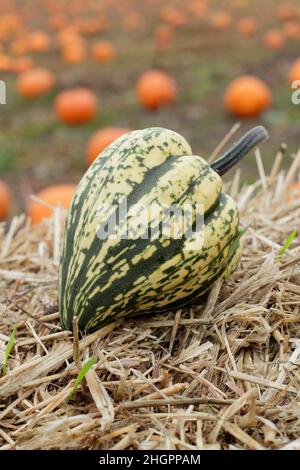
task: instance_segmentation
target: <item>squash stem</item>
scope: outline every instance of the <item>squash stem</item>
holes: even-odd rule
[[[257,126],[248,132],[224,154],[215,162],[210,167],[221,176],[225,174],[253,149],[261,143],[269,138],[269,135],[266,129],[262,126]]]

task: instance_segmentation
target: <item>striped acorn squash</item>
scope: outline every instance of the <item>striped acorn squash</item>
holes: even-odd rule
[[[105,323],[114,319],[140,313],[152,313],[170,310],[189,305],[206,293],[216,279],[228,272],[228,267],[234,268],[240,257],[239,238],[239,215],[236,203],[222,191],[221,176],[256,145],[267,137],[264,127],[256,127],[221,158],[211,166],[202,158],[193,154],[189,144],[181,135],[163,128],[153,128],[129,132],[116,140],[97,158],[79,183],[67,216],[59,277],[59,298],[61,322],[65,328],[72,329],[73,316],[77,315],[79,330],[95,330]],[[112,210],[126,197],[129,227],[137,227],[141,221],[139,212],[136,207],[148,207],[155,203],[166,206],[177,206],[181,208],[188,203],[194,207],[199,204],[204,208],[203,245],[197,249],[191,249],[190,240],[185,237],[159,237],[152,239],[146,237],[99,237],[99,228],[107,227],[112,220]],[[158,226],[158,222],[150,217],[146,220],[147,231],[151,222]]]

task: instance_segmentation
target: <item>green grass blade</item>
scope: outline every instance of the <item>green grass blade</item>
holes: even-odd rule
[[[9,356],[12,350],[14,345],[17,326],[15,326],[11,334],[5,350],[4,355],[1,371],[2,375],[6,375],[7,373],[7,364]]]
[[[79,385],[84,378],[86,374],[95,363],[97,362],[95,358],[90,358],[85,362],[78,373],[75,384],[74,385],[67,399],[68,400],[72,397],[76,390]]]
[[[297,232],[294,230],[289,235],[282,248],[280,249],[279,254],[280,256],[284,255],[284,253],[288,250],[291,245],[293,241],[296,237],[297,236]]]

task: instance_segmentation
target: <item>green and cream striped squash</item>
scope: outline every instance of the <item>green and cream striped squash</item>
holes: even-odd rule
[[[201,157],[193,155],[190,145],[182,136],[173,131],[161,128],[152,128],[130,132],[119,138],[102,152],[85,174],[78,186],[67,216],[59,276],[59,301],[61,322],[65,328],[72,329],[72,320],[76,314],[80,331],[92,331],[111,320],[143,313],[151,314],[157,312],[172,310],[189,305],[205,294],[215,281],[227,271],[229,265],[233,269],[239,259],[239,213],[236,203],[227,195],[222,192],[221,176],[252,148],[266,137],[266,131],[260,126],[249,133],[219,160],[211,166]],[[97,235],[99,224],[99,206],[114,207],[126,196],[130,216],[128,220],[133,227],[139,224],[139,215],[135,208],[140,204],[147,207],[154,203],[161,205],[182,207],[187,203],[193,205],[202,204],[204,211],[204,229],[203,246],[198,250],[190,250],[189,240],[172,238],[100,239]],[[101,223],[105,223],[110,214],[101,214]]]

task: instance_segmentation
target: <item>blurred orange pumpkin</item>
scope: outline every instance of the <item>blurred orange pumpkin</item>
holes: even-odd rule
[[[13,71],[16,73],[22,73],[29,70],[33,68],[33,64],[34,64],[33,60],[29,57],[22,56],[22,57],[15,58],[13,64]]]
[[[263,39],[265,46],[269,48],[270,49],[274,49],[274,50],[282,48],[284,44],[284,38],[282,34],[279,30],[273,29],[271,30],[270,30],[265,34]]]
[[[36,196],[47,204],[45,205],[41,202],[34,200],[30,201],[28,205],[28,214],[33,224],[37,224],[41,222],[44,218],[48,218],[52,216],[54,212],[46,205],[53,207],[60,206],[66,209],[68,208],[72,200],[74,193],[76,189],[76,185],[70,184],[61,184],[48,187],[38,193]]]
[[[141,75],[136,85],[136,90],[140,103],[149,109],[157,109],[158,107],[172,103],[175,99],[177,91],[176,83],[173,78],[166,73],[155,69],[153,69]]]
[[[293,64],[290,70],[289,75],[289,82],[292,83],[295,81],[300,80],[300,59],[297,59]]]
[[[93,134],[88,142],[87,148],[86,155],[87,164],[90,165],[103,150],[115,140],[126,133],[130,131],[130,129],[124,128],[110,127],[101,129]]]
[[[245,36],[251,36],[255,32],[257,25],[255,19],[251,17],[244,17],[240,19],[237,24],[237,29],[240,33],[241,34]]]
[[[91,51],[92,57],[97,61],[103,63],[111,61],[116,55],[116,50],[114,46],[108,41],[97,41],[97,42],[93,44]]]
[[[80,43],[73,43],[75,44],[70,44],[63,47],[62,50],[62,55],[63,59],[65,62],[74,63],[80,63],[84,61],[86,57],[86,49],[84,44]]]
[[[54,86],[56,81],[55,77],[53,73],[47,69],[41,68],[34,68],[29,70],[22,73],[19,77],[17,81],[17,87],[18,91],[23,97],[28,98],[35,98],[40,96],[50,91]]]
[[[22,55],[28,52],[28,42],[26,37],[25,36],[21,36],[14,39],[10,44],[10,50],[12,54],[17,55]]]
[[[12,204],[12,198],[11,193],[8,186],[7,185],[4,181],[0,180],[0,220],[4,220],[8,217]]]
[[[79,63],[84,61],[87,55],[86,50],[86,41],[78,34],[77,29],[74,25],[63,29],[58,35],[58,41],[61,48],[61,53],[64,61],[71,63]]]
[[[13,58],[9,56],[4,54],[0,54],[0,72],[9,72],[13,71]]]
[[[300,25],[296,21],[290,20],[291,21],[287,21],[283,26],[283,32],[285,36],[286,37],[290,39],[298,39],[300,36]]]
[[[89,18],[82,20],[78,20],[77,23],[79,27],[79,29],[82,33],[87,35],[89,34],[93,35],[102,30],[102,25],[101,21],[97,18]]]
[[[193,1],[189,2],[189,9],[193,15],[197,16],[198,17],[203,17],[206,15],[208,7],[207,0],[191,0]]]
[[[27,46],[29,51],[33,52],[37,52],[39,53],[47,51],[50,47],[50,43],[51,43],[49,35],[44,31],[35,31],[31,33],[30,33],[27,39]]]
[[[184,11],[170,6],[165,6],[167,7],[163,7],[160,13],[160,17],[166,22],[173,26],[174,27],[179,27],[185,25],[187,21],[186,15],[185,15]]]
[[[213,13],[211,17],[211,21],[213,26],[217,29],[224,30],[229,28],[232,22],[232,18],[230,14],[224,11],[218,11],[214,13]]]
[[[296,12],[294,7],[292,4],[288,3],[283,3],[278,9],[278,17],[283,21],[290,19],[292,19],[295,15]]]
[[[82,36],[78,34],[77,30],[78,29],[73,26],[71,27],[65,28],[61,31],[59,32],[57,36],[58,42],[61,47],[65,47],[79,45],[85,46],[85,41],[82,37]]]
[[[87,88],[79,87],[61,92],[56,98],[54,105],[54,107],[57,117],[63,122],[70,125],[79,125],[90,121],[95,117],[98,109],[97,98],[95,94]]]
[[[168,49],[169,47],[174,34],[173,28],[169,25],[165,24],[161,24],[163,25],[158,26],[155,32],[155,42],[156,48],[160,51],[164,51]]]
[[[56,14],[52,16],[49,19],[48,23],[50,27],[54,30],[59,30],[63,29],[66,25],[66,21],[64,17],[60,14]]]
[[[143,17],[140,13],[136,11],[132,11],[126,15],[123,21],[123,26],[125,31],[131,31],[136,30],[142,27],[144,23]]]
[[[249,117],[258,115],[271,105],[271,93],[269,87],[260,79],[254,76],[249,75],[245,75],[239,77],[231,82],[225,93],[224,101],[226,109],[233,114],[240,117]]]

